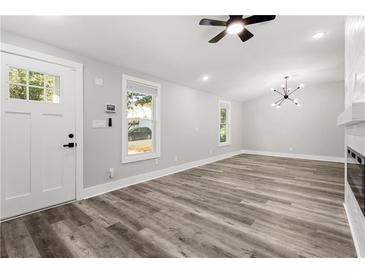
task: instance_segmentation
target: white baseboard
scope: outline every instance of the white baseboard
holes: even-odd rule
[[[354,229],[354,228],[352,224],[352,220],[347,206],[346,203],[343,203],[343,204],[347,218],[349,225],[352,236],[352,237],[354,244],[356,252],[358,258],[360,258],[363,256],[360,253],[360,249],[359,244],[356,237],[354,236],[356,235]]]
[[[148,181],[154,179],[172,174],[193,168],[199,166],[207,164],[214,162],[231,157],[242,154],[242,150],[231,152],[207,158],[174,166],[167,168],[146,173],[121,179],[114,181],[83,189],[82,198],[84,199],[88,198],[105,193],[125,187]]]
[[[241,154],[251,154],[271,156],[293,158],[313,160],[336,162],[344,162],[344,158],[340,157],[319,156],[315,155],[307,155],[299,154],[283,153],[262,151],[246,150],[239,150],[237,151],[231,152],[207,158],[191,162],[186,163],[179,165],[134,176],[129,177],[106,183],[84,189],[82,193],[82,199],[84,199],[105,193],[125,187],[136,184],[144,182],[175,173],[217,161]]]
[[[271,152],[266,151],[248,150],[242,150],[241,154],[242,153],[247,154],[251,154],[269,156],[281,157],[292,158],[300,159],[313,160],[323,161],[334,162],[339,162],[344,163],[344,157],[333,157],[329,156],[311,155],[299,154],[291,153]]]

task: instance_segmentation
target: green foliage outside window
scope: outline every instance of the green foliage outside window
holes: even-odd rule
[[[59,96],[59,78],[52,75],[48,75],[41,73],[32,71],[28,71],[24,69],[11,67],[9,70],[9,97],[16,99],[27,99],[27,87],[28,85],[29,100],[38,101],[44,101],[53,102],[54,95]]]
[[[132,92],[128,92],[127,101],[128,101],[127,103],[128,109],[131,109],[139,105],[141,106],[148,105],[146,106],[151,106],[152,102],[152,95],[148,95],[140,93]]]
[[[227,141],[227,124],[226,126],[227,120],[227,109],[225,108],[221,108],[220,111],[220,142],[223,143]]]

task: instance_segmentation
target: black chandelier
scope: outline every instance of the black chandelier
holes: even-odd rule
[[[285,76],[284,78],[285,80],[285,84],[282,84],[281,87],[283,91],[284,92],[281,92],[273,88],[271,88],[271,91],[275,92],[281,95],[283,97],[276,101],[277,102],[272,103],[272,106],[277,108],[278,109],[279,109],[282,103],[286,100],[288,100],[295,104],[297,107],[301,107],[301,104],[297,101],[299,100],[290,98],[290,94],[291,95],[298,90],[304,87],[304,84],[301,84],[294,89],[288,88],[288,80],[289,76]]]

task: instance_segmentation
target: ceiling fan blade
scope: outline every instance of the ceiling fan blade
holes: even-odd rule
[[[259,23],[272,20],[276,18],[276,16],[274,15],[255,15],[243,19],[243,21],[242,21],[244,25],[248,25],[252,24]]]
[[[242,18],[243,15],[229,15],[230,19],[238,19]]]
[[[209,39],[209,43],[215,43],[222,39],[227,33],[226,30],[224,30],[221,32],[213,38],[210,40]]]
[[[245,28],[244,27],[243,32],[242,30],[239,34],[238,32],[238,35],[242,41],[243,42],[247,41],[248,40],[254,36],[252,33]]]
[[[200,20],[199,25],[203,25],[216,26],[227,26],[227,22],[218,20],[208,19],[205,18]]]

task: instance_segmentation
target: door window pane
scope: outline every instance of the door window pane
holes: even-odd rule
[[[9,82],[12,84],[26,84],[27,80],[27,71],[23,69],[10,67],[9,70]]]
[[[39,101],[43,101],[44,99],[44,88],[33,87],[29,87],[29,100]]]
[[[50,88],[54,88],[55,84],[55,76],[51,75],[46,75],[45,79],[46,81],[46,87]]]
[[[45,91],[46,96],[45,100],[48,102],[57,103],[59,103],[60,99],[60,76],[46,75],[46,93]]]
[[[29,72],[29,85],[32,85],[40,87],[44,87],[44,74],[36,72],[30,71]]]
[[[26,86],[16,85],[10,84],[9,87],[9,98],[18,99],[26,99]]]
[[[39,101],[55,103],[60,103],[60,76],[49,75],[33,71],[29,71],[21,68],[9,67],[9,98],[14,99],[19,99],[35,101]]]

